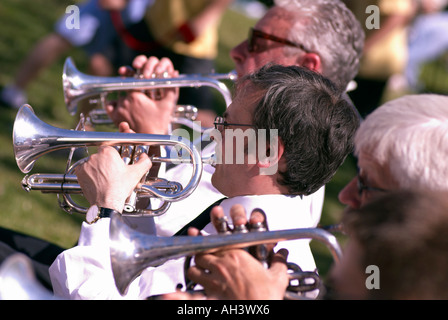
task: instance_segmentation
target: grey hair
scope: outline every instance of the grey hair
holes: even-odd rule
[[[353,139],[359,124],[359,120],[352,106],[341,96],[341,92],[331,81],[320,74],[303,67],[295,66],[270,65],[268,64],[242,80],[249,79],[252,84],[264,92],[254,109],[253,122],[256,129],[277,129],[279,137],[285,146],[283,155],[286,165],[286,171],[279,171],[280,175],[278,182],[288,188],[290,194],[298,194],[309,195],[330,181],[349,153],[353,152]]]
[[[432,94],[423,94],[419,95],[408,95],[386,103],[367,116],[356,133],[355,140],[355,154],[358,155],[362,152],[368,154],[370,158],[381,166],[388,167],[392,176],[397,183],[399,188],[408,189],[414,188],[432,190],[448,190],[448,96]]]
[[[352,12],[348,9],[344,3],[339,0],[275,0],[275,5],[284,9],[293,14],[297,22],[291,29],[288,39],[294,42],[301,43],[309,50],[313,52],[318,53],[321,58],[323,71],[323,75],[327,77],[342,89],[346,89],[349,82],[354,79],[359,69],[361,57],[364,45],[365,35],[361,25]],[[291,55],[291,50],[298,50],[287,47],[285,51]]]

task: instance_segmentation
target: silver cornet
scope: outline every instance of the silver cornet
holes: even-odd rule
[[[72,59],[68,57],[64,64],[62,80],[63,84],[64,99],[68,110],[71,115],[76,114],[78,102],[84,99],[96,96],[99,96],[101,108],[92,110],[91,112],[90,119],[94,124],[106,124],[111,122],[104,109],[106,95],[111,92],[131,90],[151,90],[167,88],[196,87],[200,87],[207,86],[218,90],[223,97],[227,107],[232,102],[231,93],[225,84],[219,80],[234,80],[238,77],[234,71],[226,74],[219,74],[201,75],[197,74],[187,75],[183,75],[173,78],[153,78],[149,79],[128,77],[104,77],[88,75],[81,72],[77,69]],[[177,122],[182,116],[183,110],[186,106],[177,106],[175,113],[173,116],[173,122]]]
[[[189,140],[178,136],[143,134],[108,132],[91,132],[61,129],[49,125],[37,118],[31,106],[25,105],[19,109],[14,123],[13,134],[13,144],[16,162],[20,170],[24,173],[30,172],[36,160],[47,153],[58,150],[94,146],[134,146],[135,150],[140,147],[157,146],[171,146],[178,149],[187,151],[189,158],[179,157],[152,157],[152,162],[192,163],[192,173],[189,183],[183,188],[178,182],[172,182],[157,178],[153,183],[144,185],[135,191],[138,197],[147,197],[161,199],[164,203],[158,210],[134,209],[137,211],[124,212],[125,215],[160,215],[167,210],[171,202],[181,200],[189,196],[196,188],[201,178],[203,163],[213,164],[213,158],[202,159],[200,153]],[[63,199],[61,206],[65,211],[86,213],[88,209],[75,204],[71,198],[70,194],[82,193],[81,189],[73,172],[75,167],[86,160],[81,159],[70,167],[64,174],[38,174],[26,176],[21,183],[25,190],[38,190],[45,193],[56,193],[62,195]]]
[[[196,237],[188,236],[158,237],[138,232],[126,225],[118,215],[112,215],[110,225],[110,252],[112,269],[116,286],[121,295],[125,295],[130,284],[134,280],[148,267],[156,267],[169,260],[193,255],[202,252],[215,252],[221,249],[242,248],[265,243],[276,243],[282,241],[301,239],[313,239],[324,243],[330,251],[335,263],[339,262],[342,256],[342,252],[336,237],[323,229],[315,228],[309,228],[273,231],[238,233],[227,235],[222,234]]]

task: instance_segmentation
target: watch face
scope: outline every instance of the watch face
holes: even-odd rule
[[[99,213],[99,209],[97,205],[92,205],[88,210],[86,214],[86,220],[89,224],[93,223],[96,218],[98,217]]]

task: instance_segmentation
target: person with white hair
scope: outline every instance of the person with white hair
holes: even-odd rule
[[[362,206],[365,202],[376,194],[398,189],[441,190],[448,190],[448,164],[445,160],[448,155],[448,96],[432,94],[423,94],[419,95],[407,95],[388,102],[376,110],[363,121],[355,136],[355,154],[358,158],[358,175],[339,193],[339,200],[343,203],[355,208]]]

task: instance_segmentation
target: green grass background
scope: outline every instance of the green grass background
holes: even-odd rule
[[[43,194],[36,191],[28,193],[21,188],[21,181],[24,175],[17,167],[14,157],[12,143],[12,129],[16,111],[0,106],[0,206],[0,226],[18,231],[50,241],[64,247],[69,247],[76,243],[83,218],[80,214],[68,214],[60,209],[55,194]],[[52,31],[53,25],[57,18],[64,14],[66,6],[78,3],[74,1],[48,0],[1,0],[0,5],[0,19],[2,27],[0,29],[0,86],[4,86],[12,80],[19,65],[37,41]],[[27,90],[30,104],[34,109],[38,117],[51,125],[66,129],[73,129],[75,121],[68,113],[63,100],[61,80],[63,63],[67,56],[63,56],[54,64],[39,75]],[[246,37],[248,29],[255,21],[229,9],[224,15],[220,30],[219,55],[216,62],[218,72],[228,72],[234,67],[229,55],[230,49]],[[337,201],[337,194],[356,172],[353,159],[349,157],[326,189],[326,195],[321,223],[325,225],[338,223],[343,206]],[[47,155],[38,160],[31,173],[63,173],[65,166],[66,158],[59,153]],[[313,246],[320,271],[325,275],[332,260],[326,248],[314,242]],[[68,55],[72,56],[81,71],[86,72],[86,56],[81,50],[74,48]]]

